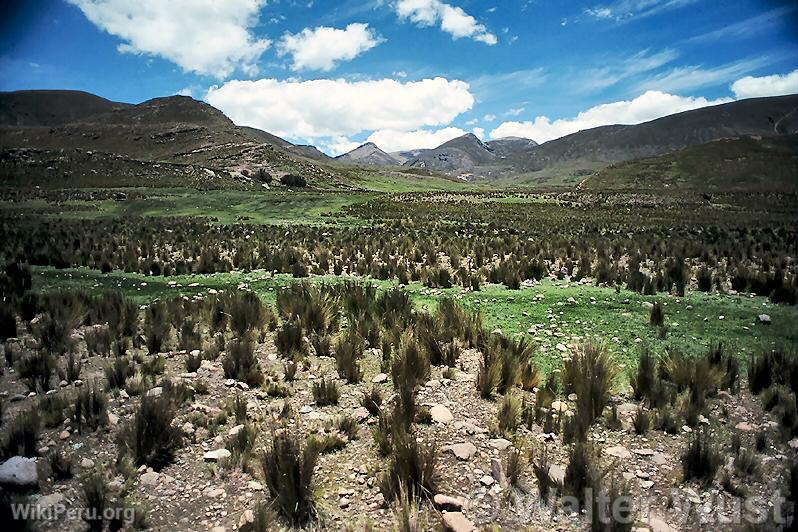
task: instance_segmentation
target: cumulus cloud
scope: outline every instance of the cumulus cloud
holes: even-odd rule
[[[427,126],[438,126],[449,124],[453,119],[473,106],[474,99],[466,82],[439,77],[417,81],[401,82],[390,79],[363,81],[349,81],[341,79],[323,79],[303,81],[268,79],[230,81],[220,86],[210,87],[204,100],[222,111],[238,124],[256,127],[281,136],[309,139],[353,135],[366,131],[384,130],[409,131]]]
[[[368,137],[368,141],[373,142],[384,151],[389,152],[417,149],[434,148],[452,139],[466,134],[466,131],[456,127],[448,127],[435,130],[421,129],[410,131],[400,131],[388,129],[384,130],[376,131]]]
[[[365,23],[351,23],[344,29],[321,26],[313,29],[307,28],[296,34],[285,33],[278,46],[278,52],[280,56],[291,55],[293,62],[292,69],[297,70],[317,70],[328,71],[333,69],[338,62],[351,60],[381,43],[383,39]]]
[[[238,69],[249,75],[257,74],[257,61],[271,43],[268,39],[256,38],[251,31],[257,22],[260,9],[267,0],[227,0],[223,2],[211,0],[67,0],[80,9],[89,20],[99,28],[121,39],[123,43],[118,46],[119,52],[157,56],[179,65],[184,71],[213,76],[223,79]]]
[[[408,20],[420,26],[431,26],[439,24],[442,31],[449,33],[455,39],[467,37],[489,45],[497,44],[497,38],[472,16],[465,12],[462,8],[445,3],[439,0],[399,0],[394,6],[396,12],[400,19]]]
[[[552,120],[545,116],[538,116],[532,121],[506,121],[490,132],[491,139],[513,136],[529,138],[541,143],[586,129],[613,124],[637,124],[672,114],[707,106],[730,102],[729,98],[711,100],[701,97],[685,97],[657,91],[648,91],[633,100],[621,101],[598,105],[580,113],[574,118]]]
[[[737,99],[772,96],[785,95],[798,93],[798,69],[783,75],[774,75],[759,77],[747,76],[734,82],[731,86],[731,89]]]

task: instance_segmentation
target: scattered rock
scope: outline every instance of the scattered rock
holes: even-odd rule
[[[495,483],[495,479],[491,476],[487,475],[481,476],[480,483],[485,486],[488,487],[492,486]]]
[[[475,530],[475,525],[460,512],[443,512],[443,524],[445,529],[449,532],[471,532]]]
[[[152,471],[154,472],[149,472],[142,474],[140,478],[140,482],[142,485],[153,486],[157,484],[160,476],[159,473]]]
[[[387,374],[383,373],[379,373],[372,379],[372,383],[378,384],[386,382],[388,378]]]
[[[754,426],[747,422],[740,422],[735,425],[735,429],[740,430],[746,432],[752,432],[756,430]]]
[[[439,404],[433,404],[430,408],[430,413],[433,421],[437,423],[446,424],[453,422],[453,416],[450,410],[446,406]]]
[[[465,502],[462,498],[449,496],[442,494],[436,494],[433,499],[434,505],[439,511],[450,512],[460,512],[465,504]]]
[[[457,459],[464,461],[469,460],[476,454],[477,448],[471,443],[467,442],[465,443],[454,444],[445,448],[445,450],[451,451]]]
[[[770,315],[766,314],[759,314],[758,317],[758,321],[760,324],[769,325],[771,324],[771,319]]]
[[[215,450],[206,452],[203,456],[204,461],[209,462],[217,462],[230,458],[231,454],[229,450],[223,448]]]
[[[512,442],[503,438],[493,439],[489,440],[488,444],[492,447],[500,451],[504,451],[512,445]]]
[[[610,456],[625,460],[631,458],[632,455],[628,449],[623,446],[618,445],[618,446],[611,447],[604,449],[604,453]]]

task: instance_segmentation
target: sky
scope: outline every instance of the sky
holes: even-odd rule
[[[753,97],[798,93],[798,2],[769,0],[241,0],[5,0],[0,8],[0,90],[41,89],[81,89],[115,101],[138,103],[154,97],[176,94],[191,96],[219,108],[238,124],[260,128],[296,143],[314,145],[334,156],[371,140],[387,152],[432,147],[469,132],[486,141],[516,135],[543,142],[587,128],[616,123],[632,124],[699,107]]]

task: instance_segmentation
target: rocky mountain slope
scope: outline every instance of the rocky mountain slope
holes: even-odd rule
[[[723,139],[691,147],[668,154],[615,164],[601,170],[581,183],[580,188],[599,190],[624,190],[649,191],[680,190],[684,189],[721,192],[740,191],[775,192],[798,192],[798,134],[775,137],[763,137],[759,136]]]
[[[375,166],[396,166],[402,163],[397,159],[380,149],[377,145],[371,142],[368,142],[344,154],[335,158],[339,161],[358,165]]]

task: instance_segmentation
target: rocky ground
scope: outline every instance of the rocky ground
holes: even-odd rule
[[[389,529],[394,521],[393,511],[380,493],[377,480],[387,461],[378,454],[370,429],[377,422],[359,402],[364,392],[377,385],[386,399],[394,393],[390,378],[380,372],[380,351],[372,348],[363,361],[363,383],[352,385],[339,380],[341,395],[339,405],[319,407],[313,402],[312,382],[325,376],[336,378],[334,359],[310,356],[308,367],[300,367],[286,399],[271,397],[262,389],[224,378],[222,359],[204,360],[197,372],[185,372],[186,351],[167,351],[165,377],[197,387],[200,380],[207,384],[207,392],[184,404],[174,422],[187,436],[173,463],[157,472],[142,466],[130,479],[116,473],[117,446],[114,439],[119,427],[130,421],[140,398],[119,390],[111,393],[108,426],[93,433],[79,433],[68,419],[58,426],[41,431],[35,474],[26,493],[41,507],[80,507],[82,503],[81,479],[98,468],[109,471],[112,491],[130,493],[126,501],[138,501],[146,511],[146,522],[154,530],[235,530],[249,522],[257,502],[268,498],[258,456],[269,440],[278,413],[288,401],[294,410],[292,424],[305,435],[324,430],[325,422],[343,413],[359,421],[359,435],[340,451],[322,455],[316,467],[315,488],[319,519],[316,526],[325,529]],[[568,462],[568,447],[557,434],[546,434],[540,425],[522,426],[510,440],[498,436],[496,425],[498,402],[480,399],[475,386],[479,353],[465,350],[451,379],[444,378],[440,368],[433,367],[431,378],[418,393],[417,404],[431,407],[432,424],[418,424],[418,436],[438,447],[438,510],[430,504],[421,506],[421,519],[430,529],[442,523],[457,531],[496,524],[505,529],[579,530],[590,526],[582,516],[539,501],[537,484],[526,455],[539,457],[545,448],[551,461],[550,476],[562,479]],[[623,378],[612,401],[621,419],[621,428],[613,431],[600,422],[592,428],[588,439],[596,444],[602,470],[626,481],[634,500],[638,528],[645,530],[739,529],[734,504],[738,499],[722,487],[719,474],[708,487],[682,481],[680,458],[693,430],[685,426],[675,436],[651,429],[644,437],[635,434],[630,421],[639,406],[623,390],[629,389]],[[771,496],[784,488],[786,470],[795,456],[798,440],[787,440],[743,383],[737,396],[724,391],[709,400],[708,412],[700,420],[721,448],[726,470],[752,497],[748,513],[773,511]],[[229,436],[241,430],[232,413],[232,400],[238,396],[246,400],[248,421],[258,430],[254,453],[242,464],[234,463],[226,449]],[[39,398],[29,392],[11,367],[5,367],[0,382],[5,409],[0,433],[20,411],[36,407]],[[734,469],[730,447],[733,433],[740,435],[743,448],[753,448],[755,435],[765,434],[767,446],[759,455],[761,466],[754,476],[745,476]],[[95,380],[101,382],[110,359],[88,355],[79,330],[76,346],[83,359],[81,380],[69,385],[64,381],[49,394],[73,394],[76,388]],[[261,367],[278,383],[285,372],[269,334],[256,350]],[[519,487],[507,486],[503,464],[514,446],[523,448],[526,466]],[[74,477],[55,482],[46,457],[58,449],[74,461]],[[86,524],[76,517],[63,514],[37,525],[42,530],[86,530]],[[19,353],[37,347],[32,336],[7,341],[3,349]],[[561,397],[552,407],[566,415],[574,409],[573,397]],[[0,480],[13,484],[8,478],[9,464],[0,465]],[[162,393],[158,386],[145,393]]]

